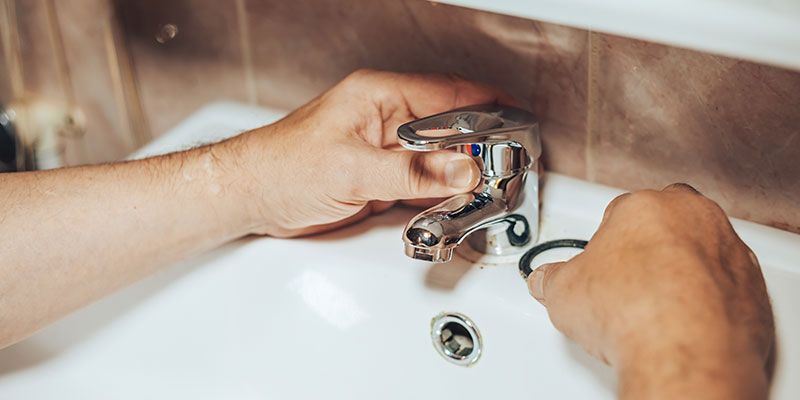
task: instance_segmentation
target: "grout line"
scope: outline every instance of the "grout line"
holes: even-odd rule
[[[596,67],[594,43],[594,31],[587,30],[588,55],[587,60],[587,87],[586,110],[586,119],[585,128],[586,132],[584,153],[585,159],[585,169],[586,179],[591,182],[594,182],[596,178],[596,172],[594,167],[593,152],[593,138],[594,104],[593,100],[595,96],[594,68]]]
[[[236,0],[235,4],[239,30],[239,36],[240,46],[242,53],[242,59],[244,71],[244,79],[245,89],[249,102],[254,105],[258,104],[258,95],[256,87],[252,57],[252,50],[251,46],[249,22],[246,10],[246,6],[244,0]]]

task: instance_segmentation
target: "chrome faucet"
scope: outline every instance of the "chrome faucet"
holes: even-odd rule
[[[541,151],[538,123],[532,114],[517,108],[489,104],[471,106],[450,111],[406,123],[398,128],[398,138],[404,148],[415,151],[431,151],[453,148],[472,156],[482,171],[482,182],[473,192],[455,196],[419,214],[408,223],[403,234],[406,255],[413,258],[438,263],[451,261],[455,249],[466,239],[469,246],[480,253],[498,256],[521,255],[535,244],[538,234],[539,212],[538,183],[538,161]]]

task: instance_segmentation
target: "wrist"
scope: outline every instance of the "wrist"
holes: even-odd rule
[[[272,231],[277,224],[273,219],[273,214],[266,209],[265,204],[275,204],[280,199],[272,198],[281,192],[270,187],[264,182],[277,182],[271,176],[275,173],[273,165],[268,164],[274,157],[270,154],[271,146],[268,142],[269,132],[264,132],[272,127],[266,126],[213,145],[208,146],[218,172],[217,185],[224,187],[225,194],[219,198],[221,208],[228,219],[243,235],[252,234],[266,234]]]
[[[199,218],[210,228],[229,239],[245,236],[253,231],[255,223],[252,198],[248,201],[248,194],[253,193],[251,172],[246,170],[235,146],[230,140],[201,147],[167,157],[181,157],[177,183],[186,197],[184,201],[191,202],[201,206]]]
[[[634,399],[645,398],[652,399],[695,398],[718,399],[756,399],[767,398],[768,385],[763,359],[745,342],[731,336],[732,331],[699,334],[690,330],[671,339],[649,340],[645,343],[642,339],[634,339],[626,342],[626,351],[620,354],[618,362],[619,391],[621,399]]]

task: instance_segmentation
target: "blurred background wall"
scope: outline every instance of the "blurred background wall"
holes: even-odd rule
[[[80,113],[83,133],[63,138],[64,161],[70,164],[115,160],[166,131],[207,102],[223,99],[290,110],[304,103],[359,67],[402,71],[455,73],[506,89],[541,118],[547,168],[576,177],[628,189],[659,188],[675,181],[688,182],[720,203],[732,215],[800,233],[800,72],[652,43],[541,22],[461,8],[422,0],[224,0],[0,0],[0,103],[29,102],[44,99],[69,106]]]

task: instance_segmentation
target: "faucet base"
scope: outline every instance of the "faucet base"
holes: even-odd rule
[[[460,258],[477,265],[486,266],[510,266],[518,264],[519,260],[521,256],[518,254],[502,254],[504,255],[488,254],[477,250],[468,242],[459,246],[455,251],[456,255]],[[529,248],[536,247],[534,245]]]
[[[474,250],[480,253],[492,256],[515,256],[519,257],[535,244],[536,240],[534,233],[531,229],[527,219],[521,217],[517,219],[511,219],[474,232],[466,238],[467,244]]]
[[[512,219],[508,221],[499,223],[474,232],[468,236],[456,251],[458,255],[472,262],[490,265],[512,264],[517,263],[520,257],[537,243],[537,230],[531,229],[527,219]]]

